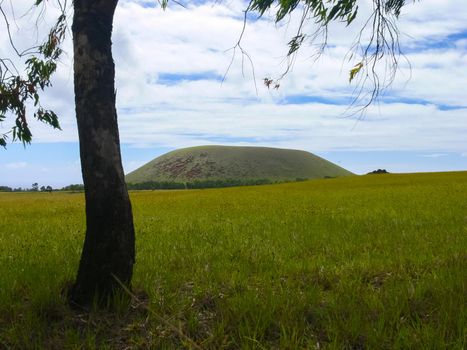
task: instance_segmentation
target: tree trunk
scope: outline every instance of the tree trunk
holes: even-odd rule
[[[76,115],[78,127],[82,172],[85,190],[87,230],[77,277],[70,294],[70,302],[80,306],[89,306],[97,296],[99,302],[106,302],[117,291],[121,289],[116,278],[128,287],[131,281],[135,256],[134,230],[131,206],[125,182],[121,159],[115,100],[114,78],[115,72],[111,49],[111,39],[113,16],[118,0],[74,0],[74,17],[72,26],[74,50],[74,80]]]

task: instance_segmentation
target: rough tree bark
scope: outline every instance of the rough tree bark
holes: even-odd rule
[[[107,301],[120,287],[115,277],[126,285],[130,285],[135,258],[135,243],[132,210],[125,182],[121,159],[117,115],[115,106],[114,65],[111,50],[111,38],[113,17],[118,0],[74,0],[74,15],[72,28],[74,51],[74,82],[76,113],[79,137],[82,172],[85,190],[86,212],[86,235],[77,277],[70,294],[70,302],[82,306],[90,305],[96,296],[101,303]]]

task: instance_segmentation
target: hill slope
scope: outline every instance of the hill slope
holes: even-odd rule
[[[128,183],[138,183],[150,181],[173,181],[188,182],[198,180],[237,179],[254,179],[285,180],[294,180],[298,178],[316,178],[346,176],[354,174],[322,158],[305,151],[262,147],[207,146],[200,146],[177,150],[164,154],[125,176]]]

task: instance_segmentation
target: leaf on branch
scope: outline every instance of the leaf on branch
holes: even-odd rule
[[[57,129],[61,130],[60,123],[59,125],[58,117],[54,112],[49,110],[45,110],[41,108],[39,108],[37,112],[34,115],[35,118],[42,122],[51,126],[55,129]]]
[[[165,10],[167,8],[168,4],[168,0],[158,0],[160,5],[163,10]]]
[[[336,15],[341,8],[340,9],[340,4],[336,4],[331,10],[328,16],[328,21],[331,21]]]
[[[396,18],[400,16],[400,13],[402,8],[405,4],[405,0],[387,0],[384,5],[385,11],[385,12],[389,13],[392,12],[396,17]]]
[[[347,26],[349,25],[353,22],[357,15],[358,10],[358,6],[356,6],[354,12],[348,16],[347,21]]]
[[[263,79],[264,85],[269,89],[272,83],[273,83],[273,79],[267,78],[267,77]]]
[[[280,22],[285,16],[295,10],[295,9],[299,4],[300,2],[296,0],[284,0],[280,1],[280,7],[276,14],[276,22]]]
[[[306,35],[304,34],[301,34],[297,35],[290,40],[288,44],[289,48],[288,54],[286,55],[290,56],[294,53],[299,50],[302,44],[306,37]]]
[[[260,16],[264,15],[265,12],[271,7],[274,2],[274,0],[251,0],[249,6],[249,10],[258,12]]]
[[[64,8],[62,8],[62,13],[50,30],[45,41],[39,46],[32,48],[21,55],[26,57],[24,70],[21,74],[15,67],[11,68],[4,63],[9,60],[0,58],[0,63],[4,65],[0,67],[0,122],[5,121],[9,114],[15,117],[13,126],[10,131],[13,142],[17,140],[22,141],[24,145],[29,144],[32,138],[32,134],[27,122],[26,115],[26,110],[34,106],[34,117],[56,129],[60,129],[57,115],[52,111],[46,110],[41,107],[40,100],[40,93],[47,87],[51,86],[51,79],[57,68],[57,64],[63,52],[61,46],[65,38],[67,28],[66,13]],[[0,134],[0,146],[5,147],[9,137],[5,134]],[[34,6],[39,6],[44,4],[45,0],[33,0]]]
[[[354,66],[350,71],[349,78],[349,83],[352,82],[352,81],[355,77],[360,71],[363,67],[363,62],[360,62]]]
[[[276,79],[276,81],[270,78],[267,77],[263,79],[264,86],[265,85],[269,90],[272,86],[273,89],[278,90],[280,88],[280,84]]]

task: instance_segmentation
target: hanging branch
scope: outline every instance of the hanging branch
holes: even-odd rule
[[[245,57],[249,61],[252,72],[255,89],[258,95],[258,91],[256,83],[256,78],[254,66],[253,61],[251,57],[243,47],[241,43],[246,29],[247,21],[247,17],[250,10],[249,6],[244,12],[243,24],[241,32],[238,40],[236,44],[231,48],[224,52],[232,51],[232,55],[231,60],[223,77],[222,82],[224,82],[236,56],[237,50],[239,50],[241,54],[242,64],[241,63],[242,71],[242,76],[245,76],[244,70],[245,64]]]
[[[357,107],[356,113],[363,113],[369,106],[377,101],[384,92],[394,81],[399,65],[399,60],[403,56],[399,41],[399,31],[396,24],[402,8],[406,4],[406,0],[373,0],[373,9],[371,14],[360,31],[349,51],[347,58],[355,63],[349,72],[349,83],[356,83],[353,92],[354,97],[349,108]],[[241,45],[246,23],[247,14],[255,11],[261,18],[268,10],[275,9],[275,22],[279,23],[298,9],[302,10],[297,31],[288,43],[287,62],[285,71],[276,78],[266,77],[263,81],[268,88],[278,88],[282,79],[290,72],[294,65],[297,54],[304,43],[317,44],[318,49],[313,56],[315,60],[321,56],[327,46],[328,30],[329,23],[340,22],[348,26],[353,23],[358,13],[358,0],[291,0],[287,1],[265,0],[251,0],[245,12],[245,21],[239,40],[233,49],[240,48],[242,55],[246,54]],[[304,29],[312,22],[317,29],[312,33],[308,35]],[[369,42],[363,42],[363,35],[367,32],[371,32]],[[380,67],[384,68],[381,73]]]
[[[27,107],[29,101],[33,102],[33,110],[32,114],[34,118],[56,129],[60,129],[58,117],[54,111],[43,108],[40,103],[40,93],[51,85],[51,78],[57,67],[57,63],[63,51],[60,46],[64,42],[67,26],[66,20],[67,0],[57,1],[61,13],[42,44],[20,51],[13,40],[9,20],[2,5],[4,1],[0,1],[0,11],[7,33],[10,45],[19,60],[24,60],[25,72],[19,72],[12,59],[6,58],[0,58],[0,122],[4,122],[8,116],[14,117],[14,124],[9,132],[0,134],[0,146],[6,147],[7,140],[11,134],[12,141],[19,140],[25,145],[31,142],[32,134],[28,124]],[[44,0],[36,0],[33,7],[45,6]],[[43,7],[40,12],[43,13]]]

